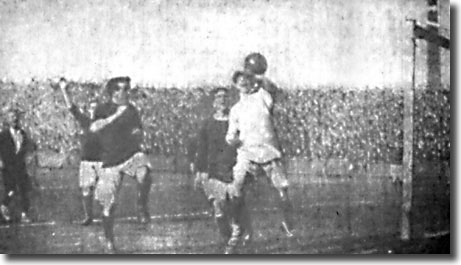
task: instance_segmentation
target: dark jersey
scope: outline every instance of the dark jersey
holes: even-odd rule
[[[112,122],[99,131],[98,134],[102,147],[102,151],[101,158],[102,156],[103,167],[110,167],[118,165],[126,161],[136,153],[141,151],[142,135],[142,125],[140,117],[134,105],[128,104],[126,110]]]
[[[204,122],[200,132],[197,151],[196,162],[197,171],[202,172],[207,172],[210,178],[214,178],[227,183],[232,182],[232,169],[236,162],[236,149],[233,147],[227,144],[225,138],[229,124],[227,120],[217,120],[212,117]]]
[[[22,138],[22,142],[19,150],[16,150],[15,142],[9,128],[6,128],[0,132],[0,159],[3,161],[4,167],[3,169],[7,171],[13,171],[17,170],[25,172],[25,159],[27,152],[32,151],[33,146],[30,140],[24,130],[19,129],[19,133]]]
[[[89,128],[91,124],[91,119],[80,111],[75,105],[72,105],[70,112],[75,118],[77,120],[83,131],[83,134],[80,135],[81,151],[81,161],[100,161],[101,159],[100,155],[101,147],[99,143],[98,137],[96,134],[89,131]]]
[[[118,106],[115,103],[111,102],[108,102],[104,103],[98,104],[95,110],[94,116],[94,120],[103,119],[104,119],[110,116],[116,112]]]
[[[29,151],[33,151],[34,145],[24,130],[20,129],[19,133],[22,135],[22,143],[17,151],[14,139],[8,127],[3,130],[0,133],[0,157],[3,163],[3,167],[1,174],[6,191],[15,190],[18,184],[22,187],[26,189],[30,188],[26,164],[26,156]]]

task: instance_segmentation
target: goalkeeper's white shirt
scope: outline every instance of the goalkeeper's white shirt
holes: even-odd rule
[[[271,96],[266,90],[261,88],[257,92],[250,94],[240,94],[240,99],[230,110],[228,133],[227,131],[226,140],[229,144],[236,140],[240,140],[241,145],[238,149],[238,159],[246,159],[258,163],[265,163],[281,157],[281,153],[278,149],[277,139],[275,133],[272,121],[271,110],[273,106],[273,100]]]

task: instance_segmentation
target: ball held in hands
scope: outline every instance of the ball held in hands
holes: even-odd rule
[[[266,71],[268,66],[266,58],[263,55],[259,53],[255,52],[256,53],[251,53],[246,56],[244,62],[244,67],[245,71],[246,71],[253,74],[260,75],[264,74]]]

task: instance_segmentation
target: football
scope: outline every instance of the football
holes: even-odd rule
[[[247,71],[253,74],[260,75],[264,74],[266,72],[267,68],[268,67],[266,58],[261,54],[259,53],[252,53],[248,55],[247,55],[244,62],[244,67],[245,71]]]

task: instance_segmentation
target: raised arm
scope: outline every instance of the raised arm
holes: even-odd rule
[[[67,79],[61,78],[58,83],[58,85],[64,97],[65,103],[67,108],[70,109],[72,108],[72,104],[73,106],[72,100],[67,90],[67,86],[68,84],[66,80]]]
[[[72,105],[70,109],[69,109],[71,113],[75,118],[78,122],[80,126],[84,129],[88,129],[90,126],[91,122],[91,118],[88,116],[82,113],[78,107],[74,105]]]
[[[68,83],[67,82],[64,78],[61,78],[58,84],[59,87],[64,98],[65,103],[67,108],[78,122],[80,126],[81,126],[85,129],[88,129],[90,125],[91,121],[90,117],[89,117],[81,112],[75,104],[73,104],[72,99],[67,90]]]
[[[118,107],[115,113],[108,117],[103,119],[99,119],[93,122],[92,123],[90,127],[90,131],[95,132],[96,132],[102,129],[112,123],[118,118],[122,116],[127,109],[128,107],[125,105]]]
[[[268,92],[273,96],[277,93],[279,89],[278,88],[272,81],[265,77],[262,77],[263,85],[264,89]]]

